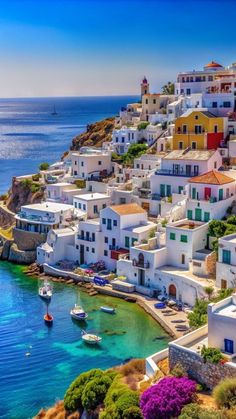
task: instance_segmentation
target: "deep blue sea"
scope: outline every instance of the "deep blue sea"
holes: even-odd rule
[[[49,329],[44,323],[45,304],[38,296],[38,280],[30,278],[24,275],[21,267],[4,262],[0,262],[0,419],[24,419],[31,418],[43,407],[51,406],[57,400],[63,398],[65,391],[74,378],[81,372],[94,368],[106,368],[120,364],[125,360],[134,357],[144,357],[167,347],[169,338],[160,326],[137,305],[118,299],[106,296],[99,296],[91,297],[77,287],[53,283],[54,291],[52,301],[49,308],[54,317],[53,327]],[[99,347],[88,346],[81,340],[81,328],[98,333],[103,339]],[[75,303],[80,303],[88,313],[87,323],[81,324],[71,319],[69,312]],[[100,305],[110,305],[116,308],[117,313],[113,315],[107,314],[100,311]],[[161,335],[163,340],[157,340]]]
[[[53,162],[59,159],[63,153],[69,148],[73,137],[85,130],[87,124],[118,114],[121,107],[139,98],[132,96],[115,96],[113,97],[87,97],[53,98],[7,99],[0,99],[0,194],[5,192],[9,188],[12,176],[35,173],[40,163],[44,161]],[[52,113],[55,105],[57,114],[53,117]]]

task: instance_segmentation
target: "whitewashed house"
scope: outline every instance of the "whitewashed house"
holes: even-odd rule
[[[105,208],[110,204],[111,200],[111,198],[107,195],[96,192],[91,192],[93,193],[85,193],[81,195],[78,195],[74,196],[73,203],[74,207],[86,213],[88,219],[89,218],[95,218],[99,217],[99,214],[101,210]]]
[[[75,243],[75,237],[77,230],[77,226],[58,229],[53,229],[48,232],[46,242],[37,247],[37,262],[40,266],[46,263],[50,265],[56,265],[60,261],[67,260],[72,262],[76,262]]]
[[[96,149],[85,147],[81,147],[80,152],[71,152],[72,177],[80,179],[94,179],[94,180],[105,177],[112,172],[111,155],[111,151],[104,151],[100,149]]]
[[[219,288],[236,288],[236,235],[235,233],[223,237],[218,240],[218,261],[216,264],[216,283]]]
[[[141,137],[140,136],[140,130],[139,132],[137,125],[136,127],[132,126],[131,127],[123,126],[122,128],[113,130],[112,137],[112,143],[113,149],[117,154],[121,155],[127,152],[130,146],[130,145],[138,143]]]
[[[78,252],[79,264],[86,264],[95,263],[99,260],[103,260],[107,268],[112,270],[116,270],[116,264],[120,254],[129,253],[129,248],[135,243],[147,239],[150,230],[155,227],[154,223],[148,221],[146,211],[142,209],[139,205],[134,203],[130,204],[118,205],[105,208],[100,213],[100,219],[88,220],[84,222],[80,222],[78,230],[78,235],[76,239],[76,248]]]
[[[187,218],[190,220],[203,221],[207,222],[213,219],[222,219],[226,214],[227,209],[230,207],[235,199],[235,179],[228,176],[223,173],[214,170],[189,179],[189,195],[186,206],[187,212]]]
[[[73,204],[73,197],[81,191],[75,186],[77,185],[73,184],[72,184],[64,182],[59,182],[61,183],[47,184],[46,187],[46,200],[48,201],[55,202],[59,202],[67,204]]]

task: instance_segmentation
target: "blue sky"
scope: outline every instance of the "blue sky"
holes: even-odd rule
[[[103,95],[130,94],[139,93],[140,78],[145,75],[149,78],[152,90],[157,92],[167,80],[174,80],[178,71],[201,68],[206,63],[213,59],[227,65],[236,60],[235,36],[236,0],[105,0],[0,0],[0,97]]]

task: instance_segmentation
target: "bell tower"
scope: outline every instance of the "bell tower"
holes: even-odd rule
[[[141,97],[146,94],[149,94],[149,84],[146,77],[144,77],[141,83]]]

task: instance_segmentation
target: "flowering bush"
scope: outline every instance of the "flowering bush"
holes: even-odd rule
[[[167,419],[179,416],[182,408],[187,404],[192,402],[196,389],[196,383],[186,377],[176,378],[178,377],[165,377],[158,382],[158,384],[152,386],[144,392],[141,398],[140,406],[145,419]]]

